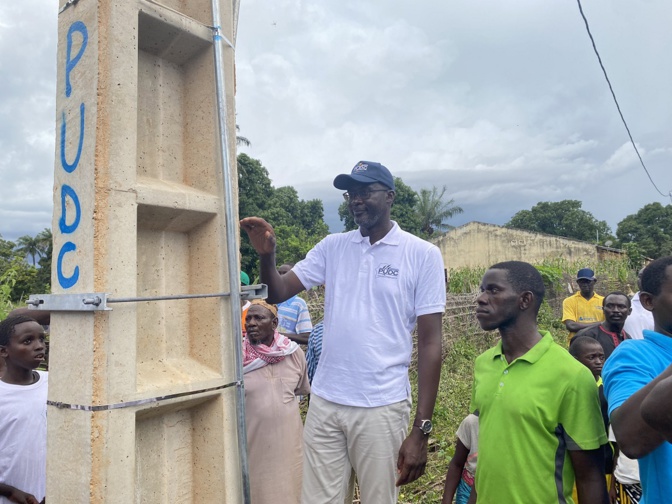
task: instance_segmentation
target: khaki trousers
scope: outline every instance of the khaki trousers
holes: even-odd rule
[[[407,433],[410,416],[411,398],[390,405],[372,408],[346,406],[333,403],[312,394],[304,429],[304,453],[302,497],[302,504],[352,504],[354,485],[350,474],[355,471],[359,484],[362,504],[396,504],[399,490],[396,486],[398,452]]]

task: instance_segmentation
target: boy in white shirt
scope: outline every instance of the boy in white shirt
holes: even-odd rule
[[[46,414],[48,377],[47,372],[35,370],[44,359],[46,350],[44,329],[38,322],[28,316],[18,315],[9,317],[0,323],[0,357],[4,357],[6,369],[0,380],[0,504],[16,503],[27,504],[37,504],[44,501],[46,490]]]

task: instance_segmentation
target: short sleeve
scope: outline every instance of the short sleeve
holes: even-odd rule
[[[573,298],[570,297],[563,300],[563,310],[562,321],[563,323],[569,320],[577,321],[578,317],[576,311],[576,304]]]
[[[591,372],[586,368],[582,366],[568,385],[563,397],[559,410],[560,418],[559,422],[563,427],[568,449],[573,450],[592,450],[597,449],[607,442],[607,438],[601,412],[597,385]]]
[[[420,316],[435,313],[442,313],[445,311],[446,299],[446,289],[443,258],[439,249],[435,246],[431,246],[428,250],[420,268],[416,290],[415,305],[415,312],[416,316]]]
[[[313,327],[312,323],[307,305],[305,301],[300,298],[296,298],[299,303],[297,320],[296,327],[296,334],[305,333],[310,333]]]
[[[463,420],[457,430],[456,436],[462,443],[467,449],[471,450],[473,445],[472,436],[474,432],[473,423],[475,420],[477,423],[478,419],[474,414],[470,414]]]
[[[304,259],[295,264],[292,270],[303,285],[305,289],[309,289],[321,285],[325,284],[327,259],[329,242],[333,237],[328,235],[310,250]]]

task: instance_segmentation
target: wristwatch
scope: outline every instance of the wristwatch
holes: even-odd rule
[[[413,423],[413,426],[419,428],[424,435],[427,436],[431,433],[433,426],[431,420],[427,419],[423,419],[425,420],[418,420]]]

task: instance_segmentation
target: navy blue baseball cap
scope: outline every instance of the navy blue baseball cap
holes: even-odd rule
[[[577,276],[577,280],[582,279],[592,280],[596,280],[596,278],[593,270],[589,268],[583,268],[578,271]]]
[[[378,182],[388,187],[393,190],[395,189],[394,180],[392,175],[388,169],[380,163],[367,161],[360,161],[353,168],[350,174],[342,174],[337,176],[334,180],[333,184],[337,189],[348,190],[352,185],[357,183],[370,184]]]

